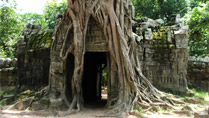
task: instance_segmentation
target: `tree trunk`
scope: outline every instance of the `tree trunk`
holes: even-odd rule
[[[60,54],[62,61],[66,61],[68,54],[72,53],[74,56],[74,67],[75,65],[74,73],[72,78],[72,82],[73,98],[71,104],[66,98],[65,92],[63,92],[63,98],[69,107],[69,112],[76,108],[78,112],[83,105],[82,88],[82,81],[84,66],[85,43],[87,31],[88,23],[91,16],[100,24],[103,29],[104,36],[108,45],[108,49],[110,56],[110,60],[112,64],[111,69],[117,70],[118,79],[118,95],[116,99],[112,99],[110,98],[107,105],[109,109],[109,113],[117,114],[125,113],[131,110],[134,105],[146,105],[155,101],[161,101],[163,94],[153,87],[153,86],[142,73],[140,66],[140,62],[138,58],[137,44],[132,34],[132,27],[131,23],[132,17],[131,10],[132,8],[130,0],[68,0],[68,6],[62,19],[62,20],[57,27],[55,33],[55,38],[52,45],[52,52],[55,44],[59,42],[58,39],[62,36],[58,34],[61,32],[64,26],[68,26],[62,46]],[[66,83],[64,83],[65,91],[66,89]],[[65,50],[66,46],[69,49]],[[73,42],[69,44],[67,42]],[[69,38],[71,36],[74,38]]]

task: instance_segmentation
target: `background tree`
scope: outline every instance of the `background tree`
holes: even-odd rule
[[[134,5],[136,10],[136,16],[139,17],[145,17],[145,16],[150,18],[155,19],[161,18],[168,22],[174,19],[177,14],[181,14],[181,16],[185,16],[184,15],[187,11],[187,1],[185,0],[133,0]]]
[[[45,20],[46,25],[43,26],[44,29],[54,29],[56,24],[56,19],[57,15],[63,15],[65,10],[67,6],[67,2],[66,0],[62,0],[62,2],[57,2],[56,0],[52,0],[52,1],[49,2],[49,0],[46,4],[44,8],[43,16]]]
[[[15,12],[16,8],[16,6],[15,2],[8,2],[2,1],[4,2],[0,7],[0,41],[0,57],[14,57],[15,55],[14,53],[15,49],[15,45],[17,41],[16,39],[20,36],[21,32],[22,29],[23,31],[23,26],[21,26],[21,22],[20,22],[18,14]]]
[[[54,28],[56,24],[56,17],[59,13],[61,15],[63,14],[65,9],[66,9],[66,0],[61,1],[63,2],[58,2],[55,0],[48,2],[47,3],[44,8],[44,12],[43,14],[31,13],[19,14],[17,13],[18,9],[16,8],[16,4],[15,0],[4,0],[1,2],[3,2],[0,7],[0,53],[0,57],[15,57],[16,53],[16,47],[17,39],[20,38],[25,25],[28,23],[39,25],[43,28],[41,29],[54,29]]]
[[[46,25],[45,20],[42,14],[32,13],[25,13],[23,14],[19,14],[19,16],[21,20],[21,25],[24,26],[28,23],[30,23],[36,25],[40,25],[43,27],[41,28],[46,27],[47,27],[47,23]]]
[[[209,2],[204,3],[206,4],[200,4],[199,2],[198,6],[193,8],[185,17],[186,19],[187,17],[187,22],[190,28],[189,33],[190,38],[189,41],[189,52],[190,56],[197,56],[195,57],[202,56],[209,56],[209,22]]]

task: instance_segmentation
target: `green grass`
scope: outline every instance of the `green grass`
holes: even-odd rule
[[[195,97],[200,97],[205,99],[201,102],[205,103],[209,103],[209,92],[202,91],[194,89],[190,89],[191,92],[193,92]]]
[[[188,98],[204,98],[199,100],[201,100],[201,104],[205,104],[209,103],[209,92],[207,92],[199,90],[193,89],[189,89],[190,92],[193,93],[193,96],[188,96],[188,94],[180,93],[179,93],[174,92],[170,93],[178,97],[179,98],[187,99]]]
[[[194,93],[194,96],[199,97],[205,98],[209,98],[209,92],[206,92],[194,89],[190,89],[190,91]]]
[[[143,113],[143,108],[141,107],[138,108],[136,107],[135,106],[133,110],[135,110],[139,113],[138,114],[142,115]]]
[[[199,97],[204,98],[204,99],[209,101],[209,92],[207,92],[199,90],[193,89],[189,89],[190,92],[194,94],[194,96],[191,96],[186,93],[187,94],[183,93],[173,92],[168,92],[168,93],[178,96],[180,98],[184,98],[195,97]]]
[[[2,102],[0,100],[0,106],[4,106]]]
[[[7,92],[5,93],[1,93],[0,96],[7,97],[13,95],[13,93],[11,92]]]

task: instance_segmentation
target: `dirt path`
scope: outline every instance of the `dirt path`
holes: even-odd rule
[[[104,117],[104,111],[101,109],[89,110],[91,109],[86,109],[78,113],[69,115],[62,117],[50,115],[41,115],[38,113],[27,112],[13,111],[3,111],[3,113],[0,113],[0,118],[41,118],[39,117],[46,118],[98,118],[98,117],[102,118],[103,115]],[[110,118],[112,117],[107,117]]]
[[[0,114],[0,118],[114,118],[116,117],[112,117],[104,116],[104,110],[102,109],[85,109],[78,113],[69,115],[62,117],[50,115],[40,115],[39,113],[35,113],[24,111],[2,111]],[[189,115],[185,114],[168,114],[164,113],[166,114],[145,114],[143,115],[147,118],[194,118],[194,115],[187,116]],[[137,118],[139,117],[132,115],[130,115],[126,117],[124,118]],[[43,110],[42,112],[44,112]]]

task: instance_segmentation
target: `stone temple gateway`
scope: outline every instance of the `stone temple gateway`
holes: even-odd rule
[[[56,25],[62,28],[60,31],[56,32],[57,28],[55,30],[56,33],[52,39],[52,31],[43,31],[39,28],[32,25],[25,29],[24,38],[18,42],[19,56],[18,60],[19,70],[23,70],[28,68],[32,68],[27,73],[23,73],[25,71],[19,71],[18,74],[21,85],[27,85],[27,83],[31,82],[31,84],[39,84],[39,86],[50,85],[50,98],[46,97],[41,98],[41,100],[32,104],[32,109],[45,109],[49,108],[55,110],[67,108],[63,105],[63,101],[67,101],[72,102],[72,95],[74,91],[72,89],[72,77],[75,70],[74,60],[74,56],[71,52],[63,57],[64,54],[72,49],[71,46],[73,40],[63,40],[73,37],[73,32],[69,31],[68,28],[72,23],[66,22],[60,25],[62,26]],[[178,22],[175,23],[171,26],[167,26],[161,27],[162,20],[154,20],[146,18],[134,19],[133,30],[134,40],[137,42],[138,46],[139,57],[144,75],[150,80],[152,84],[161,89],[168,89],[181,92],[186,92],[187,90],[186,78],[187,58],[187,43],[188,39],[187,32],[188,29]],[[88,103],[92,100],[101,100],[101,82],[102,78],[101,74],[104,67],[107,69],[107,87],[108,99],[113,99],[117,97],[120,89],[118,86],[119,80],[117,71],[111,61],[110,49],[108,49],[108,44],[110,45],[105,38],[102,28],[98,22],[92,17],[90,17],[88,25],[85,43],[86,52],[84,56],[84,69],[82,81],[82,94],[84,99],[84,103]],[[62,37],[62,40],[52,40],[57,37]],[[30,54],[37,58],[30,58]],[[50,76],[47,78],[45,73]],[[30,81],[27,81],[29,76],[30,77]],[[63,37],[67,33],[67,37]],[[25,74],[29,75],[27,76],[22,76]],[[47,61],[47,67],[45,64]],[[34,66],[30,66],[31,63]],[[64,98],[63,95],[67,95]],[[113,104],[107,102],[107,104]],[[39,106],[44,108],[38,108]],[[23,49],[26,51],[21,51]]]
[[[88,30],[87,28],[86,48],[86,52],[84,62],[84,71],[82,84],[84,103],[86,103],[97,100],[101,100],[101,85],[102,73],[102,69],[107,68],[107,83],[112,83],[108,85],[113,85],[108,87],[108,98],[111,97],[115,97],[115,93],[116,95],[118,90],[117,86],[114,86],[118,81],[114,79],[110,79],[114,76],[116,76],[111,68],[110,55],[109,57],[108,47],[103,33],[99,24],[92,18],[90,18],[89,25]],[[65,80],[62,78],[67,78],[67,83],[68,83],[65,91],[69,98],[68,99],[72,97],[71,88],[72,75],[74,70],[74,56],[73,54],[69,54],[67,58],[67,61],[65,62],[57,58],[60,54],[61,50],[61,45],[57,45],[53,47],[52,46],[51,56],[50,77],[53,92],[54,90],[55,95],[51,95],[58,99],[63,91],[63,86],[60,81]],[[59,41],[61,42],[56,44],[63,44],[63,42]],[[67,45],[64,50],[68,49]],[[72,42],[67,42],[70,43]]]

